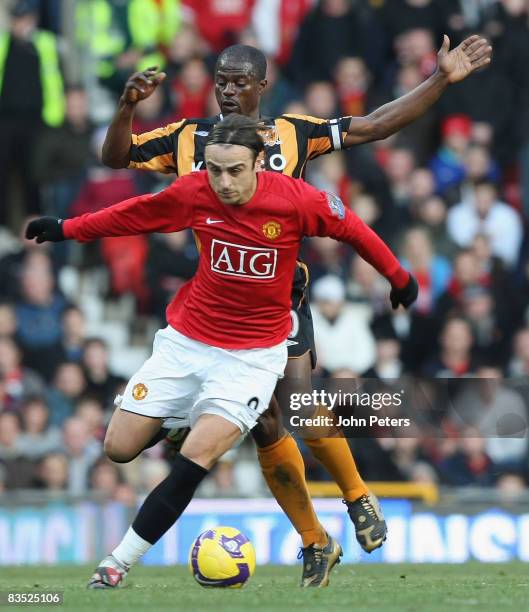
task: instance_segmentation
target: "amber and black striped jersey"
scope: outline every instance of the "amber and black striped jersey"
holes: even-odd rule
[[[301,115],[292,115],[288,114],[272,119],[262,119],[265,126],[262,135],[265,142],[264,169],[283,173],[296,178],[303,177],[307,161],[330,152],[341,149],[352,117],[345,117],[327,120]],[[220,114],[213,117],[201,119],[186,119],[146,133],[132,136],[129,168],[172,173],[182,176],[193,171],[204,170],[204,149],[210,131],[215,124],[223,118]]]

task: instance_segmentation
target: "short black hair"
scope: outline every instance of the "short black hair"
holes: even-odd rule
[[[264,142],[258,131],[261,125],[258,121],[249,117],[239,114],[233,113],[216,124],[210,133],[205,146],[213,144],[225,144],[238,145],[246,147],[253,151],[256,158],[264,148]]]
[[[497,193],[499,192],[499,188],[496,182],[490,178],[488,177],[481,177],[477,179],[473,183],[475,188],[477,187],[486,186],[491,188]]]
[[[249,64],[254,75],[258,80],[262,80],[266,78],[267,66],[267,62],[264,53],[254,47],[247,45],[237,44],[228,47],[223,50],[218,57],[215,67],[215,72],[220,68],[222,64],[228,63],[233,64]]]

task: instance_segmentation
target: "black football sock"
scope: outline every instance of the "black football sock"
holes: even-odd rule
[[[170,430],[170,429],[165,428],[161,428],[158,433],[155,434],[148,443],[144,446],[142,450],[145,450],[152,447],[159,442],[165,438],[168,434]]]
[[[171,471],[167,477],[149,494],[143,503],[132,525],[133,530],[142,538],[152,544],[156,543],[170,528],[181,515],[190,502],[197,488],[209,471],[179,453],[175,457]]]

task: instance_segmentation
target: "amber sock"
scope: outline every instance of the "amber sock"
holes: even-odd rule
[[[306,547],[314,543],[325,545],[328,540],[326,533],[315,513],[305,479],[305,468],[302,456],[296,443],[290,434],[286,434],[275,443],[266,447],[258,448],[258,456],[263,475],[270,489],[278,503],[302,538],[303,546]]]
[[[349,501],[353,501],[368,493],[368,488],[359,473],[350,449],[346,439],[342,437],[329,438],[305,439],[304,442],[314,455],[324,466],[333,478],[341,490],[345,500]]]

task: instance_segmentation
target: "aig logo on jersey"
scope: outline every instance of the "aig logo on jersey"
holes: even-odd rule
[[[277,249],[256,247],[250,247],[222,241],[214,239],[211,245],[211,268],[214,272],[225,275],[263,279],[273,278],[275,274],[277,262]]]

